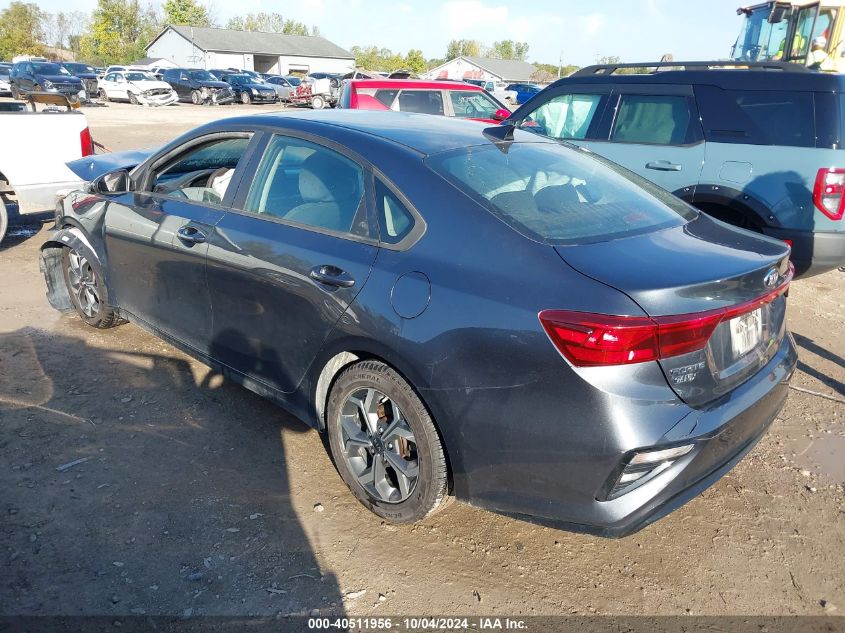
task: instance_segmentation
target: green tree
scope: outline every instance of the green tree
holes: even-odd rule
[[[105,65],[116,63],[127,63],[144,56],[145,47],[157,33],[159,22],[152,6],[143,10],[138,0],[98,0],[98,6],[93,12],[89,31],[83,36],[80,44],[83,57],[90,62]]]
[[[493,57],[509,60],[518,60],[522,61],[526,58],[529,48],[528,42],[517,42],[512,40],[495,41],[489,54]]]
[[[421,50],[415,49],[410,49],[404,59],[404,67],[418,74],[425,72],[427,66]]]
[[[7,59],[20,54],[31,54],[38,55],[43,53],[43,44],[44,34],[42,23],[44,15],[37,4],[14,1],[0,13],[0,58]]]
[[[451,40],[447,46],[446,59],[449,60],[462,56],[483,56],[485,52],[484,47],[481,42],[474,40],[460,39],[462,40]]]
[[[256,13],[250,13],[243,17],[237,16],[230,19],[225,28],[236,30],[291,34],[292,35],[317,35],[320,31],[315,27],[311,30],[303,23],[284,18],[282,14],[274,12],[260,12]]]
[[[570,64],[552,64],[534,63],[537,71],[531,75],[531,80],[540,83],[547,83],[555,80],[561,77],[569,76],[580,68],[579,66]]]
[[[163,5],[164,15],[164,23],[168,25],[181,25],[207,27],[213,25],[209,15],[208,9],[194,0],[166,0]]]

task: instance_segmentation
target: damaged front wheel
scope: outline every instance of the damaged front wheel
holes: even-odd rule
[[[110,305],[106,303],[106,290],[103,282],[86,256],[71,248],[64,248],[62,260],[64,278],[71,301],[78,315],[90,326],[102,329],[113,327],[125,322]]]

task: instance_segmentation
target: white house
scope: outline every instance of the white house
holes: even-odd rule
[[[536,67],[525,61],[463,56],[461,56],[446,62],[423,74],[423,79],[454,79],[458,80],[471,79],[502,81],[509,83],[523,83],[531,81],[531,75],[537,71]]]
[[[274,74],[308,73],[317,71],[345,73],[354,68],[354,58],[352,54],[324,38],[317,36],[306,36],[187,26],[167,26],[146,48],[147,57],[165,59],[181,67],[213,69],[234,68]]]

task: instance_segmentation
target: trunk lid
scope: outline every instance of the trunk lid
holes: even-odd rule
[[[670,385],[683,400],[694,405],[704,404],[731,390],[752,376],[774,356],[785,334],[785,288],[791,278],[788,247],[785,243],[726,225],[700,213],[697,218],[681,226],[598,243],[555,246],[556,251],[568,264],[580,272],[628,295],[651,317],[725,312],[725,318],[718,324],[704,349],[659,360]]]

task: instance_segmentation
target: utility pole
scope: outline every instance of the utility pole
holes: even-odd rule
[[[561,78],[562,70],[562,51],[560,51],[559,56],[558,78],[559,79]]]

